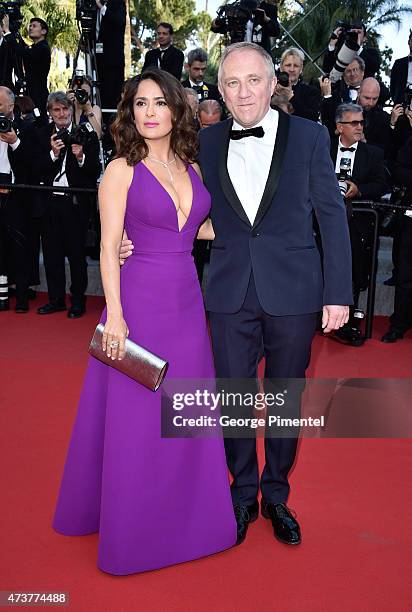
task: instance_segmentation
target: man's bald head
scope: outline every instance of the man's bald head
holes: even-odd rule
[[[218,101],[213,99],[207,99],[202,101],[199,105],[199,111],[198,115],[201,127],[209,127],[209,126],[219,122],[221,119],[222,109]]]
[[[0,114],[3,114],[10,119],[13,115],[14,109],[15,96],[13,92],[9,88],[5,86],[0,86]]]
[[[370,110],[376,106],[380,95],[380,84],[376,79],[372,77],[368,77],[362,81],[359,91],[358,98],[358,102],[362,107],[366,111]]]

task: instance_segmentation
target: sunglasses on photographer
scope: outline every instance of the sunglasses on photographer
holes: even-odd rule
[[[340,121],[337,123],[343,124],[347,124],[353,126],[351,127],[363,126],[365,122],[364,120],[354,120],[350,121]]]

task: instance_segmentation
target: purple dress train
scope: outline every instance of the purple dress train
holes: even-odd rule
[[[53,526],[59,532],[66,535],[81,535],[99,532],[98,568],[119,575],[155,569],[205,556],[225,549],[235,544],[236,532],[222,438],[198,438],[171,439],[160,437],[160,392],[153,393],[122,374],[90,357],[64,471]],[[192,208],[186,224],[179,232],[176,210],[171,197],[143,163],[135,165],[133,180],[128,193],[125,222],[126,231],[136,248],[121,270],[121,300],[131,339],[170,361],[167,378],[214,378],[214,369],[202,297],[191,252],[195,233],[210,209],[210,196],[192,167],[189,171],[193,192]]]

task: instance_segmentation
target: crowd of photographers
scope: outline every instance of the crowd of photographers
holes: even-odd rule
[[[49,299],[37,312],[43,315],[66,310],[65,257],[69,261],[71,277],[69,318],[78,318],[85,313],[87,283],[86,240],[91,223],[96,220],[96,185],[104,164],[114,151],[101,109],[95,102],[96,85],[91,78],[77,72],[68,91],[48,93],[47,82],[50,60],[46,23],[38,18],[31,19],[29,33],[34,45],[28,47],[11,24],[8,15],[3,15],[0,45],[0,181],[0,298],[0,312],[10,308],[10,295],[15,294],[16,313],[27,313],[34,286],[39,285],[39,255],[41,239]],[[380,201],[385,194],[392,194],[391,205],[386,200],[379,211],[380,220],[393,237],[393,278],[388,281],[395,285],[395,305],[389,328],[382,340],[395,343],[412,325],[412,212],[406,208],[412,201],[412,37],[410,33],[408,56],[395,61],[389,89],[379,80],[380,56],[377,49],[368,46],[366,27],[360,23],[347,24],[337,23],[323,57],[323,75],[316,82],[306,83],[302,78],[305,56],[301,49],[289,46],[281,56],[277,72],[278,79],[272,103],[285,112],[325,124],[331,136],[331,157],[347,207],[353,254],[354,305],[348,325],[338,333],[342,341],[358,347],[363,341],[360,325],[359,295],[368,285],[372,244],[371,219],[356,213],[361,201]],[[217,86],[205,80],[208,57],[203,49],[192,49],[184,62],[184,53],[173,45],[173,25],[161,22],[157,28],[157,46],[146,53],[143,69],[155,66],[169,72],[181,80],[198,129],[204,129],[228,116]],[[268,49],[280,30],[275,3],[243,0],[220,7],[211,29],[225,35],[228,43],[250,40]],[[207,242],[196,241],[194,255],[200,281],[208,252]],[[24,87],[6,69],[12,56],[23,65]],[[13,188],[13,184],[32,188]],[[14,76],[21,74],[14,68]]]

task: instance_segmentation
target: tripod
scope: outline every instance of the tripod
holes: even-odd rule
[[[80,31],[80,37],[75,56],[73,64],[73,71],[70,83],[70,88],[72,88],[75,80],[78,61],[80,52],[84,52],[85,56],[86,69],[86,73],[91,75],[93,79],[93,84],[95,91],[95,97],[96,103],[101,107],[100,85],[97,66],[95,38],[91,31]]]

